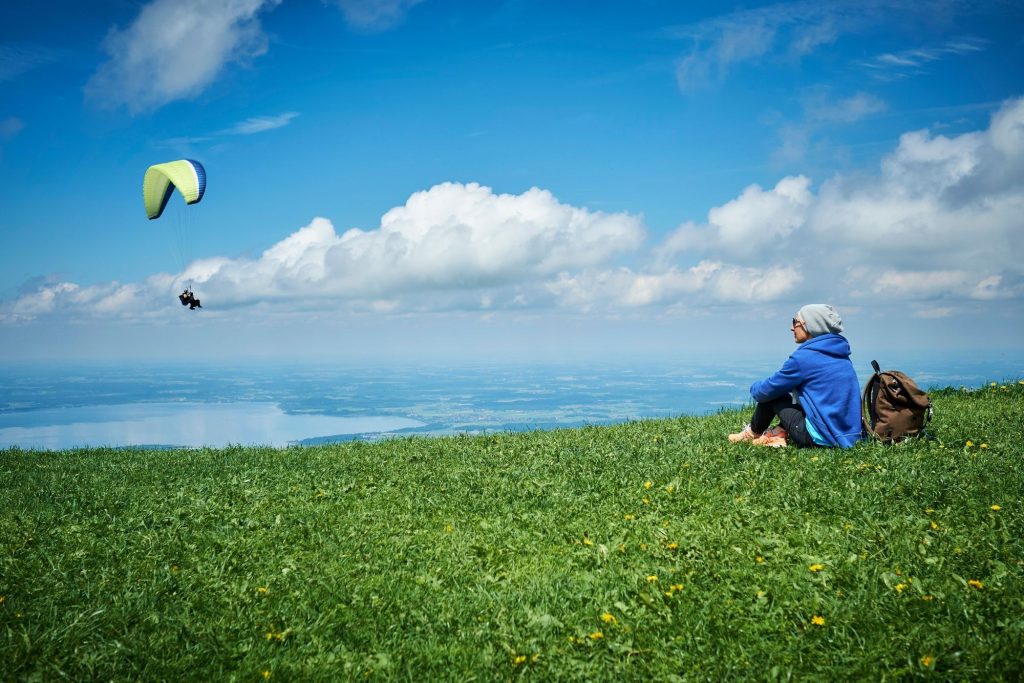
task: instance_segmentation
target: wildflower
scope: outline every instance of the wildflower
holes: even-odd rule
[[[645,496],[642,500],[642,501],[644,505],[649,505],[650,503],[650,498]]]
[[[584,537],[582,543],[586,546],[591,546],[594,544],[593,543],[588,537]]]
[[[603,638],[604,636],[602,632],[600,631],[595,631],[589,635],[590,640],[595,640],[595,641]]]
[[[758,554],[755,558],[755,562],[759,564],[764,563],[765,560],[763,556],[759,555]]]
[[[625,514],[624,516],[624,520],[627,521],[631,521],[635,520],[635,516],[632,514]]]
[[[601,619],[603,623],[613,624],[617,623],[617,618],[610,613],[606,612],[601,615]]]
[[[646,578],[649,583],[653,583],[658,581],[658,576],[656,575],[648,575]]]
[[[934,509],[933,508],[927,508],[924,510],[925,514],[931,515],[934,511]]]
[[[672,494],[674,491],[674,486],[672,485],[668,485],[665,489],[667,493]]]
[[[990,386],[995,387],[997,386],[997,382],[991,382]]]
[[[938,530],[939,528],[938,524],[933,520],[930,523],[930,528],[933,530]]]
[[[678,544],[674,542],[667,544],[667,548],[672,551],[674,551],[678,549]]]
[[[3,604],[5,601],[5,596],[0,595],[0,604]]]
[[[514,658],[514,665],[517,666],[523,664],[527,661],[527,657],[524,655],[519,655]]]
[[[450,524],[446,524],[444,527],[444,533],[449,534],[453,533],[453,526]]]
[[[647,550],[648,548],[648,544],[646,543],[640,543],[639,546],[641,550]]]
[[[967,584],[979,590],[983,590],[983,583],[978,580],[972,579],[967,581]]]
[[[987,443],[983,443],[979,445],[981,449],[986,449],[989,447]]]
[[[907,588],[907,584],[903,583],[899,583],[893,588],[896,590],[897,594],[900,594]]]
[[[669,587],[672,591],[679,592],[683,590],[684,588],[685,587],[681,584],[673,584]]]
[[[646,481],[645,482],[643,486],[645,490],[648,490],[652,488],[653,484],[650,480]]]
[[[268,587],[261,586],[259,587],[258,587],[256,592],[259,594],[263,595],[267,594],[269,591]]]
[[[818,615],[814,615],[811,620],[812,624],[819,626],[825,626],[825,621],[824,617]]]
[[[927,668],[931,667],[935,660],[933,656],[929,655],[925,655],[921,657],[920,661],[922,665]]]
[[[933,597],[935,596],[928,594],[920,596],[922,597],[920,598],[925,601],[931,601],[935,598]]]
[[[998,511],[1001,510],[1001,506],[997,504],[992,504],[994,505],[991,505],[990,509],[994,511]],[[0,600],[1,603],[3,601],[1,600]]]
[[[809,459],[813,462],[817,462],[819,460],[818,456],[813,456]]]
[[[973,447],[974,444],[972,440],[967,440],[966,443],[966,447],[971,448],[969,447]]]
[[[272,674],[273,673],[269,670],[264,670],[260,673],[265,680],[270,678]]]
[[[816,563],[809,566],[809,570],[814,573],[822,571],[825,567],[824,564]]]

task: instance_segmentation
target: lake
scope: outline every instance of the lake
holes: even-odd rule
[[[588,364],[504,364],[446,367],[422,366],[396,367],[280,366],[249,364],[190,366],[162,365],[26,366],[0,367],[0,447],[59,450],[76,447],[221,447],[229,444],[282,446],[303,445],[416,434],[431,435],[548,429],[705,413],[748,404],[750,383],[776,370],[776,361],[666,362]],[[905,361],[899,366],[924,386],[978,387],[991,381],[1012,381],[1024,376],[1024,360],[1002,357],[964,361],[957,359],[924,359]],[[869,362],[855,360],[863,382],[870,374]]]

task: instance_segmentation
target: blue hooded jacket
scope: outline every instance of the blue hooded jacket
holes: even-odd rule
[[[814,337],[801,344],[785,362],[781,369],[767,379],[753,383],[750,390],[756,402],[772,401],[794,391],[808,419],[816,431],[831,445],[845,448],[853,446],[862,435],[861,398],[858,379],[850,358],[850,344],[842,335],[831,333]]]

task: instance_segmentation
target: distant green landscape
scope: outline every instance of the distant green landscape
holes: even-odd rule
[[[932,436],[892,447],[865,442],[850,450],[767,449],[725,442],[750,416],[750,409],[555,431],[409,439],[285,449],[252,447],[159,451],[93,449],[57,452],[0,451],[0,675],[3,680],[660,680],[1021,680],[1024,663],[1024,382],[1012,381],[975,390],[935,389]]]

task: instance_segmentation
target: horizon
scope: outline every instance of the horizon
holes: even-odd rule
[[[154,1],[3,7],[0,19],[10,29],[0,43],[0,187],[4,187],[0,227],[0,340],[7,363],[210,361],[415,364],[466,362],[556,363],[571,360],[786,357],[789,319],[805,303],[825,301],[839,308],[856,358],[970,354],[1018,359],[1024,355],[1024,94],[1024,6],[1017,4],[790,2],[716,5],[502,2],[482,6],[443,0],[335,0],[323,3]],[[205,198],[188,210],[176,193],[161,219],[146,220],[141,177],[150,165],[182,158],[200,160],[209,179]],[[175,298],[190,283],[204,308],[189,312]]]

